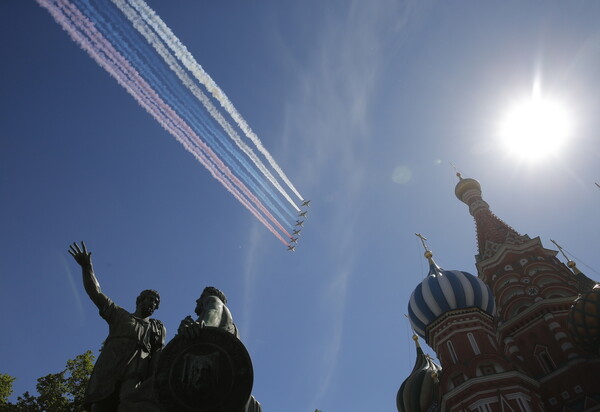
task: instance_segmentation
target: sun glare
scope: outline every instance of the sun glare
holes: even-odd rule
[[[557,153],[569,136],[571,126],[567,110],[560,104],[554,101],[537,98],[532,99],[516,105],[509,111],[501,127],[500,137],[507,149],[514,154],[528,160],[538,160]]]

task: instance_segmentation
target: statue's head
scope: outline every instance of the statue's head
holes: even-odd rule
[[[204,289],[200,297],[200,299],[201,299],[206,296],[215,296],[219,298],[223,303],[223,304],[227,304],[227,299],[224,293],[215,287],[209,286]]]
[[[136,299],[136,311],[140,314],[145,317],[149,316],[159,307],[160,301],[160,296],[158,292],[154,290],[149,289],[147,290],[143,290],[140,294]]]
[[[195,312],[198,316],[201,316],[204,306],[204,298],[211,296],[217,297],[225,306],[227,303],[227,299],[224,293],[214,287],[210,286],[205,288],[200,296],[196,301],[196,305]]]

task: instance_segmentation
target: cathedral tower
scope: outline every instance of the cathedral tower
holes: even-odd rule
[[[414,330],[434,349],[441,364],[441,369],[425,362],[419,347],[416,368],[398,391],[397,404],[399,412],[424,412],[428,411],[461,412],[479,411],[484,412],[583,412],[600,411],[600,286],[586,276],[568,259],[568,266],[557,259],[557,251],[544,248],[540,239],[521,234],[497,217],[483,199],[480,183],[473,179],[464,179],[458,174],[460,180],[455,189],[456,196],[467,205],[475,221],[478,250],[476,257],[477,277],[464,272],[443,270],[433,260],[429,249],[424,253],[430,264],[428,277],[415,288],[409,303],[409,317]],[[419,395],[420,403],[406,401]],[[436,378],[422,379],[428,373]]]
[[[539,382],[539,394],[543,400],[547,411],[582,410],[576,405],[582,406],[600,401],[600,358],[588,356],[585,351],[579,348],[569,332],[568,323],[569,311],[578,295],[590,291],[594,283],[573,266],[574,272],[556,258],[558,252],[544,248],[539,237],[531,239],[528,235],[521,235],[491,212],[488,204],[483,200],[480,183],[473,179],[464,179],[459,175],[460,180],[455,189],[456,196],[469,206],[469,212],[475,219],[478,248],[476,263],[479,276],[490,288],[497,304],[496,319],[496,335],[503,352],[517,368]]]

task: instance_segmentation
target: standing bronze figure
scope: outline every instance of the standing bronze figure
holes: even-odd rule
[[[213,335],[206,333],[213,329],[226,332],[234,336],[236,341],[243,347],[239,339],[239,334],[231,313],[227,306],[227,299],[224,293],[217,288],[209,286],[205,288],[196,302],[195,312],[198,317],[195,321],[190,315],[183,319],[178,329],[178,336],[191,341],[195,340],[208,342],[207,347],[216,347],[220,346],[224,348],[230,345],[223,337],[216,339],[219,335]],[[196,359],[193,369],[201,372],[199,380],[192,376],[192,381],[202,382],[204,376],[210,376],[210,371],[217,362],[213,362],[212,358],[218,359],[227,357],[226,353],[213,352],[208,356],[200,349],[201,345],[195,346],[196,352],[204,354],[199,356],[193,354],[194,350],[190,350],[189,359]],[[248,393],[245,399],[245,404],[233,412],[262,412],[262,407],[258,401]],[[195,409],[190,407],[189,411],[210,412],[224,410],[217,406],[211,407],[209,401],[206,405],[197,404]],[[234,375],[242,370],[252,368],[251,362],[248,356],[248,367],[241,362],[233,367]],[[233,349],[229,355],[230,360],[242,357],[234,354]],[[245,384],[241,378],[237,386],[241,389]],[[208,386],[211,393],[217,393],[218,389]],[[218,380],[213,377],[208,377],[206,384],[210,385],[210,380]],[[251,381],[248,390],[252,387]],[[232,350],[235,345],[231,345]]]
[[[149,318],[158,307],[160,302],[159,293],[153,290],[143,290],[136,300],[136,309],[133,314],[120,307],[102,292],[92,266],[91,254],[82,241],[80,246],[73,242],[68,251],[81,267],[84,288],[93,303],[98,307],[100,315],[109,324],[109,333],[104,343],[87,386],[85,397],[86,410],[93,412],[121,412],[131,410],[127,405],[127,397],[131,395],[141,383],[152,375],[159,352],[163,347],[167,330],[159,320]]]

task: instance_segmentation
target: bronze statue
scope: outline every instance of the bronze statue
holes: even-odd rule
[[[211,328],[217,328],[228,332],[233,335],[239,340],[239,334],[237,328],[234,324],[232,314],[226,305],[227,301],[225,294],[218,289],[210,286],[204,289],[201,295],[196,301],[195,313],[199,316],[195,322],[190,315],[183,319],[178,329],[179,335],[188,339],[193,339],[197,337],[201,334],[201,330],[206,327]],[[245,406],[241,412],[261,412],[262,408],[259,402],[252,396],[250,396]]]
[[[211,286],[205,288],[201,295],[196,301],[195,313],[199,316],[195,322],[190,315],[182,320],[178,329],[178,333],[188,338],[193,337],[198,334],[198,330],[205,326],[221,328],[232,334],[239,339],[239,334],[233,320],[231,313],[227,307],[227,299],[223,292]]]
[[[104,343],[87,386],[85,397],[86,411],[99,412],[130,411],[126,399],[146,380],[151,376],[160,351],[164,345],[166,329],[159,320],[149,318],[158,307],[160,302],[159,293],[153,290],[143,290],[136,300],[136,309],[134,313],[130,313],[117,305],[101,291],[92,266],[91,253],[87,251],[85,244],[81,241],[81,247],[73,242],[68,251],[82,268],[83,286],[92,301],[98,308],[101,316],[109,325],[109,334]]]

